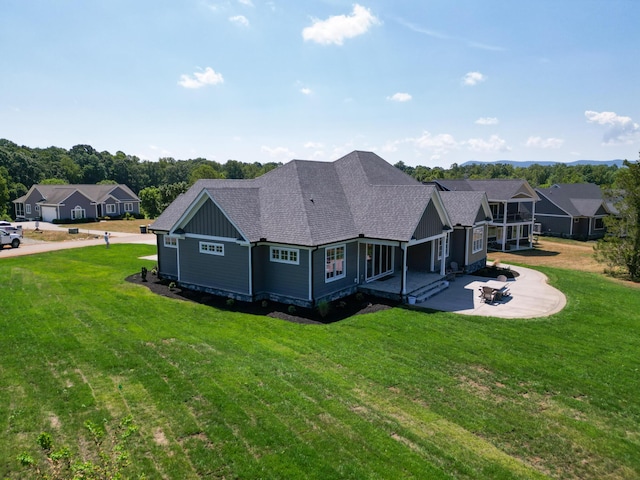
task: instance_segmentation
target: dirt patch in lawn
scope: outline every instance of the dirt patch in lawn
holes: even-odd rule
[[[270,317],[301,324],[327,324],[346,319],[354,315],[370,313],[388,309],[398,305],[398,302],[360,294],[354,295],[329,303],[328,309],[323,316],[318,308],[304,308],[271,301],[255,302],[251,303],[238,301],[207,293],[184,289],[178,286],[170,288],[171,281],[158,278],[150,273],[147,276],[147,282],[143,281],[140,272],[125,278],[129,282],[141,285],[157,294],[165,297],[194,302],[214,307],[218,309]]]

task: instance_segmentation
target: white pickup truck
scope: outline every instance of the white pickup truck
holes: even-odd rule
[[[20,240],[21,234],[13,232],[9,232],[1,228],[0,229],[0,249],[4,248],[5,245],[9,245],[13,248],[18,248],[20,244]]]

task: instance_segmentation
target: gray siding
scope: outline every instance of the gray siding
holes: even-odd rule
[[[431,241],[408,247],[407,266],[409,270],[417,272],[427,272],[430,270],[431,258]]]
[[[486,215],[484,210],[481,206],[478,211],[476,217],[474,221],[474,225],[475,224],[485,221],[487,219],[487,215]]]
[[[325,248],[320,248],[314,251],[312,259],[313,269],[313,291],[314,299],[318,299],[347,289],[354,288],[357,284],[357,262],[358,242],[346,243],[346,273],[345,278],[329,282],[325,282]]]
[[[264,294],[288,297],[307,300],[309,296],[309,250],[299,249],[299,265],[272,262],[270,259],[270,246],[259,246],[253,248],[252,252],[253,268],[253,282],[254,295],[259,296]]]
[[[224,245],[224,256],[199,253],[199,239],[187,238],[179,241],[180,251],[180,282],[197,285],[202,287],[222,290],[234,293],[249,294],[249,256],[248,247],[239,245],[234,242],[228,242],[214,241],[214,243],[220,243]]]
[[[541,200],[536,203],[536,216],[540,214],[567,215],[567,213],[551,202],[545,197],[541,196]]]
[[[85,211],[86,218],[96,218],[96,206],[91,204],[91,201],[86,197],[78,192],[74,192],[65,200],[63,205],[60,206],[60,219],[71,219],[71,211],[77,206],[81,206]]]
[[[467,227],[462,228],[455,228],[451,234],[450,257],[448,258],[448,262],[454,261],[457,262],[459,267],[464,267],[466,263],[465,261],[466,241],[467,236],[472,234],[472,230]]]
[[[444,227],[433,201],[430,201],[415,231],[413,236],[418,240],[430,237],[442,233],[443,225]]]
[[[188,223],[184,229],[187,232],[203,235],[230,238],[239,238],[242,236],[220,209],[209,199],[202,206],[195,215]]]
[[[555,217],[535,214],[537,222],[541,223],[541,233],[549,235],[569,235],[571,231],[571,225],[572,219],[569,217]]]
[[[464,259],[462,260],[461,265],[466,265],[472,265],[483,259],[487,260],[486,259],[487,255],[488,231],[488,225],[483,225],[484,230],[483,241],[483,248],[479,251],[474,254],[473,251],[473,231],[475,227],[467,230],[467,234],[469,235],[468,250],[468,260],[467,264],[465,264]],[[464,246],[462,250],[464,252]]]
[[[164,235],[157,235],[158,268],[161,276],[167,276],[173,278],[178,278],[178,265],[177,261],[178,255],[178,248],[164,247]]]

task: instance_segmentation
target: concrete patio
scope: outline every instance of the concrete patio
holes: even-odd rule
[[[450,284],[448,289],[416,305],[418,307],[469,315],[487,316],[505,318],[534,318],[550,316],[562,310],[566,304],[566,298],[564,294],[547,283],[547,277],[538,271],[523,267],[509,266],[520,275],[508,281],[508,287],[512,295],[491,304],[482,302],[478,293],[479,287],[488,279],[470,275],[457,276]]]

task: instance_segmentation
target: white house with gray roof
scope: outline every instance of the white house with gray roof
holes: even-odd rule
[[[247,180],[200,180],[170,205],[149,228],[157,235],[159,276],[178,282],[183,287],[247,301],[267,299],[304,306],[312,306],[323,300],[333,300],[361,290],[400,300],[412,295],[419,295],[443,282],[449,260],[451,236],[454,225],[435,186],[422,184],[371,152],[355,151],[333,162],[294,160],[255,179]],[[486,260],[486,225],[482,237],[475,240],[478,247],[468,257],[476,266]],[[491,214],[479,196],[467,200],[476,207],[471,215],[483,225]],[[460,225],[474,222],[455,213]]]
[[[59,185],[37,184],[32,186],[25,195],[13,201],[16,220],[40,220],[48,222],[59,220],[95,219],[105,217],[119,217],[128,213],[135,215],[140,214],[140,199],[128,186],[121,184],[75,184]]]

